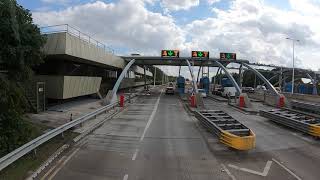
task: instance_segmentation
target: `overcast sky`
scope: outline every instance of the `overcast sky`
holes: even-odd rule
[[[35,23],[41,26],[60,24],[70,24],[89,34],[113,48],[117,54],[126,55],[133,53],[139,53],[145,55],[160,55],[160,49],[179,49],[182,56],[190,56],[192,50],[205,50],[210,51],[210,57],[217,57],[219,52],[236,52],[238,58],[247,59],[253,62],[258,62],[292,67],[292,44],[285,37],[295,38],[301,40],[296,46],[297,67],[316,70],[320,69],[320,1],[316,0],[216,0],[102,0],[98,1],[90,0],[18,0],[19,3],[32,12]],[[168,68],[172,75],[177,69]]]

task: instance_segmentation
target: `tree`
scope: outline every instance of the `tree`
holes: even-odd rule
[[[32,74],[32,67],[41,63],[43,56],[41,49],[45,42],[45,38],[41,35],[38,27],[32,23],[32,17],[29,11],[25,9],[14,0],[1,0],[0,5],[0,62],[3,69],[7,70],[7,74],[0,74],[0,152],[0,156],[12,150],[23,144],[30,139],[30,129],[23,118],[23,114],[27,106],[22,89],[18,87],[17,83],[20,82],[24,83],[29,81]]]
[[[41,47],[45,44],[45,37],[40,34],[40,30],[37,26],[32,23],[32,17],[30,12],[19,5],[17,3],[15,0],[2,0],[0,7],[0,42],[1,46],[0,55],[0,61],[3,65],[6,70],[8,70],[9,79],[23,81],[28,80],[32,74],[32,67],[41,63],[43,54],[41,51]]]

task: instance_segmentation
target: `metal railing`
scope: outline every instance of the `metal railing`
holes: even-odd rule
[[[96,40],[89,35],[85,33],[82,32],[76,28],[67,24],[62,24],[58,25],[54,25],[42,27],[40,27],[40,30],[42,34],[52,34],[56,33],[65,32],[73,36],[77,37],[82,40],[91,44],[96,45],[96,47],[104,49],[106,52],[114,54],[114,50],[108,46]]]
[[[32,151],[36,149],[37,147],[53,138],[58,135],[61,134],[69,129],[78,125],[88,120],[93,118],[102,113],[117,106],[119,102],[119,101],[100,108],[94,111],[67,123],[56,128],[42,135],[27,143],[8,154],[1,158],[0,161],[0,171],[8,166],[23,156]],[[137,95],[138,94],[134,94],[133,96],[129,95],[129,97],[126,97],[125,100],[128,100],[133,97]]]

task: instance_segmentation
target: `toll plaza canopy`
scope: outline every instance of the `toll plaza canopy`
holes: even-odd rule
[[[187,62],[185,61],[187,60],[192,63],[193,63],[194,66],[203,66],[218,67],[218,65],[214,62],[219,62],[225,66],[229,64],[230,63],[249,63],[249,61],[247,60],[243,60],[239,59],[235,60],[222,60],[219,58],[202,58],[182,57],[170,57],[150,56],[122,56],[122,58],[128,62],[132,60],[133,59],[135,59],[135,64],[138,65],[157,65],[178,66],[188,66]]]

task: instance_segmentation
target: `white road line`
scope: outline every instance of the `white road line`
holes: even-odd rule
[[[146,126],[142,135],[140,139],[140,142],[143,141],[144,138],[147,131],[153,120],[155,116],[156,111],[157,111],[161,96],[163,91],[162,90],[158,98],[154,108],[151,115],[150,116]]]
[[[48,179],[48,180],[52,180],[55,176],[65,165],[80,149],[81,148],[77,148],[65,161],[61,164],[62,165],[58,167],[52,174]]]
[[[308,142],[312,143],[315,142],[310,139],[306,137],[303,137],[302,133],[301,135],[300,135],[296,133],[290,133],[293,135],[299,138]]]
[[[127,180],[128,178],[128,174],[126,174],[123,178],[123,180]]]
[[[221,165],[226,172],[227,174],[232,180],[236,180],[236,179],[227,168],[224,164],[221,164]]]
[[[272,160],[284,169],[288,172],[298,180],[302,180],[300,177],[295,174],[289,169],[286,167],[281,163],[276,160],[277,159],[272,158]]]
[[[269,171],[272,164],[272,161],[267,161],[266,165],[263,171],[264,172],[260,172],[245,168],[242,168],[235,165],[229,164],[228,165],[229,167],[242,171],[247,172],[253,174],[259,175],[264,177],[267,176]]]
[[[66,157],[67,156],[64,156],[60,159],[59,159],[57,163],[46,173],[45,174],[44,176],[39,179],[41,180],[45,180],[48,175],[63,161]]]
[[[139,151],[139,149],[136,149],[134,154],[133,155],[132,160],[133,162],[136,158]]]

